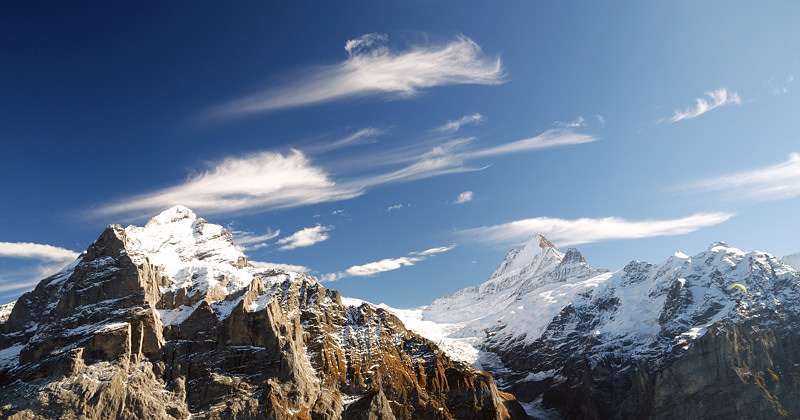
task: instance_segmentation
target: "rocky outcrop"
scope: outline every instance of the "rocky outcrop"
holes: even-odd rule
[[[372,305],[346,306],[336,291],[326,289],[311,276],[250,267],[225,230],[196,217],[190,210],[178,207],[155,217],[145,228],[109,226],[92,246],[71,266],[41,282],[35,290],[20,297],[0,329],[0,417],[22,419],[79,418],[205,418],[322,419],[363,418],[435,419],[468,418],[503,419],[526,418],[513,396],[498,391],[490,375],[451,359],[431,342],[406,329],[396,316]]]

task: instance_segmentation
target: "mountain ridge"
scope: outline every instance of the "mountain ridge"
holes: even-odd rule
[[[779,378],[800,384],[800,357],[758,340],[764,330],[775,337],[800,330],[800,279],[796,269],[761,251],[745,252],[721,242],[712,243],[707,250],[692,256],[677,252],[660,264],[633,261],[617,272],[590,268],[577,250],[568,250],[568,260],[537,234],[522,251],[513,250],[485,283],[439,298],[419,312],[419,322],[431,321],[448,327],[427,327],[428,338],[451,343],[450,349],[469,342],[477,348],[475,352],[460,351],[467,361],[492,373],[500,385],[534,409],[553,409],[568,417],[603,418],[660,417],[676,407],[657,404],[657,395],[664,390],[652,382],[696,356],[694,352],[721,334],[732,341],[716,343],[724,348],[747,344],[763,350],[759,358],[795,361],[783,363]],[[726,353],[727,364],[704,360],[707,365],[715,363],[719,371],[732,372],[726,379],[731,390],[745,391],[754,385],[761,393],[752,406],[775,413],[797,413],[800,408],[787,394],[787,388],[760,389],[754,378],[772,378],[770,363],[761,359],[759,370],[740,377],[738,373],[750,370],[750,366],[736,365],[737,355]],[[749,413],[738,404],[716,407],[721,413],[739,416]],[[566,260],[573,270],[554,270]],[[731,287],[733,283],[742,283],[748,292]],[[711,398],[699,391],[688,399],[695,402],[700,395]],[[475,299],[476,291],[490,292]],[[517,259],[528,254],[529,263]],[[797,348],[793,342],[786,342],[787,348]],[[696,407],[700,416],[708,410]]]
[[[512,395],[498,391],[490,375],[448,357],[431,342],[410,331],[391,312],[365,304],[349,307],[335,290],[325,289],[315,278],[299,273],[253,266],[234,246],[232,236],[222,227],[207,222],[182,205],[160,213],[143,227],[110,225],[77,260],[18,299],[5,320],[0,322],[0,391],[4,396],[0,417],[15,419],[76,417],[81,418],[298,418],[302,419],[453,418],[524,419],[524,412]]]

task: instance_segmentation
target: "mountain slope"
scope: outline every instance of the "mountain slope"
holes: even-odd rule
[[[406,329],[397,316],[368,304],[345,306],[338,292],[326,289],[311,276],[274,269],[256,269],[233,245],[232,236],[220,226],[208,223],[180,205],[157,215],[144,227],[110,225],[74,264],[40,282],[34,290],[20,297],[0,327],[0,393],[3,397],[0,416],[6,418],[297,418],[306,419],[371,418],[524,418],[524,413],[512,396],[498,391],[490,376],[443,354],[433,343]]]
[[[684,418],[766,416],[800,415],[800,404],[794,396],[800,381],[800,316],[800,279],[797,271],[767,253],[742,251],[718,242],[693,257],[678,252],[659,265],[635,261],[615,273],[592,269],[574,248],[562,255],[545,239],[537,235],[522,251],[513,250],[486,283],[437,299],[420,314],[421,322],[434,321],[444,328],[427,328],[428,337],[446,343],[443,348],[452,348],[469,341],[481,349],[466,360],[491,372],[503,389],[536,406],[557,410],[562,416],[586,418]]]

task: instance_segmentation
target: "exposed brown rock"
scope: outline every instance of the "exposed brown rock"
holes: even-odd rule
[[[2,326],[0,349],[20,349],[18,362],[0,373],[0,417],[26,419],[74,418],[167,419],[203,418],[320,419],[362,418],[437,419],[467,418],[486,419],[524,418],[524,413],[511,394],[500,393],[489,375],[447,357],[434,344],[409,331],[390,313],[366,304],[356,307],[346,307],[337,291],[326,290],[314,278],[275,271],[259,274],[248,286],[235,293],[227,292],[228,277],[219,278],[202,294],[191,285],[176,289],[162,273],[162,268],[129,255],[127,232],[117,225],[109,226],[72,269],[43,280],[35,290],[21,297]],[[160,313],[181,308],[192,313],[181,320],[165,326]],[[242,257],[231,264],[240,269],[249,265]],[[198,222],[193,228],[200,233],[205,225]],[[194,258],[214,258],[209,253]]]

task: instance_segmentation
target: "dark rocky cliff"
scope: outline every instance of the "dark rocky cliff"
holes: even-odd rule
[[[345,307],[337,291],[326,289],[312,277],[275,270],[259,272],[240,258],[230,264],[253,275],[251,282],[238,289],[232,286],[236,279],[216,274],[205,289],[194,283],[177,283],[147,258],[134,258],[130,231],[111,225],[75,264],[46,279],[16,302],[7,320],[0,324],[0,396],[0,417],[16,419],[99,418],[167,418],[362,419],[441,419],[464,418],[499,419],[526,418],[513,396],[498,391],[490,375],[450,359],[431,342],[407,330],[396,316],[368,304]],[[202,237],[205,222],[200,219],[191,224],[196,239]],[[196,270],[190,279],[198,279],[203,270]]]

